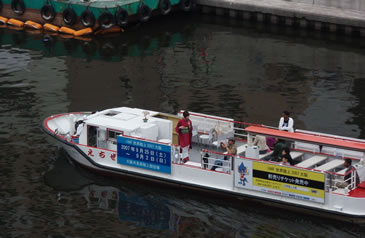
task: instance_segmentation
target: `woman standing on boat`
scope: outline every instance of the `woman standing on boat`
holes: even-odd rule
[[[185,163],[190,160],[189,159],[189,150],[192,146],[192,129],[193,131],[191,119],[190,121],[189,116],[190,115],[188,111],[184,111],[183,114],[183,118],[179,120],[176,126],[175,130],[178,134],[178,139],[180,147],[180,153],[182,153],[183,162]]]

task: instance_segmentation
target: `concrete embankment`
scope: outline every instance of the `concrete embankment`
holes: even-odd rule
[[[281,23],[290,26],[310,27],[317,30],[327,30],[331,32],[343,32],[347,34],[357,33],[365,38],[365,0],[276,0],[196,0],[196,3],[203,13],[214,13],[218,15],[226,15],[233,18],[241,18],[245,20],[254,19],[258,21],[267,21],[276,24]]]

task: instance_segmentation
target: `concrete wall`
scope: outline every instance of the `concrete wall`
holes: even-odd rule
[[[276,24],[281,21],[288,25],[296,25],[293,23],[298,22],[301,27],[306,27],[312,24],[317,31],[325,28],[330,28],[330,32],[344,29],[344,33],[360,32],[360,35],[365,36],[365,0],[196,0],[197,5],[202,7],[203,13],[210,13],[214,12],[218,15],[224,15],[228,12],[229,17],[240,18],[242,15],[244,19],[254,18],[260,21],[264,21],[269,18],[271,22]]]

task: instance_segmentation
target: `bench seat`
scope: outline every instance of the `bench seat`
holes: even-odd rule
[[[302,152],[296,151],[292,151],[291,150],[290,155],[292,158],[294,160],[304,155],[304,153]]]
[[[296,166],[305,168],[309,168],[314,166],[322,162],[328,158],[326,156],[316,155],[314,156],[309,158],[297,164]]]
[[[316,168],[317,170],[328,171],[340,166],[343,165],[343,160],[339,159],[334,159],[329,162],[322,165]]]

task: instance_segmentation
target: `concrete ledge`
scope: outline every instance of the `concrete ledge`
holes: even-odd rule
[[[264,14],[268,14],[285,17],[304,19],[317,22],[325,22],[330,24],[343,25],[362,28],[365,26],[365,12],[353,10],[346,10],[338,8],[297,2],[291,2],[280,0],[196,0],[197,5],[209,6],[219,8],[232,9],[242,11],[259,13]]]

